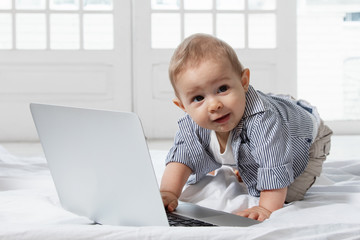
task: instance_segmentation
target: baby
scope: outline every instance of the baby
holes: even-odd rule
[[[271,213],[283,207],[284,203],[303,199],[306,192],[312,185],[321,172],[323,162],[330,151],[330,139],[332,132],[321,120],[315,108],[304,101],[297,101],[290,97],[265,94],[254,89],[250,84],[250,69],[244,69],[239,61],[235,52],[228,44],[212,36],[203,34],[195,34],[184,40],[175,51],[170,63],[169,71],[170,79],[176,95],[173,102],[187,114],[178,121],[179,129],[176,135],[174,145],[167,156],[165,169],[161,183],[160,189],[164,205],[170,212],[175,210],[184,185],[197,183],[202,177],[224,165],[230,165],[237,169],[242,180],[246,185],[251,196],[260,197],[258,206],[236,212],[238,215],[262,221],[270,217]]]

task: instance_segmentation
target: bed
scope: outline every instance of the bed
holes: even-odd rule
[[[25,157],[12,154],[0,144],[0,239],[35,239],[39,240],[46,239],[170,239],[297,239],[360,239],[360,158],[358,154],[348,159],[344,158],[341,151],[325,163],[323,173],[307,194],[305,200],[290,204],[272,214],[270,218],[262,223],[249,227],[201,227],[197,228],[167,227],[131,227],[100,225],[96,225],[87,219],[73,214],[62,209],[58,199],[46,161],[42,155],[35,157]],[[237,181],[236,177],[230,169],[222,168],[217,171],[215,176],[207,176],[198,184],[185,187],[182,196],[182,200],[199,204],[204,206],[229,212],[253,206],[258,200],[247,195],[245,186]],[[165,150],[150,150],[156,175],[160,179],[164,166]]]

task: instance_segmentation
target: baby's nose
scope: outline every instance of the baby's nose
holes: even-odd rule
[[[210,99],[212,100],[210,101],[208,109],[209,109],[209,112],[214,112],[219,110],[223,108],[223,106],[222,102],[218,100],[215,97],[214,99]]]

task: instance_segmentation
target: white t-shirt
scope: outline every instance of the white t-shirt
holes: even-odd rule
[[[220,145],[217,138],[215,131],[211,131],[210,142],[210,150],[218,163],[236,168],[236,164],[233,153],[231,143],[232,135],[232,131],[229,135],[226,146],[225,150],[222,154],[220,150]]]

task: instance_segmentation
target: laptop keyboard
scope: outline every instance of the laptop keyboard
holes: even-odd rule
[[[167,215],[170,226],[178,226],[189,227],[208,226],[216,226],[216,225],[198,220],[182,216],[166,211]]]

